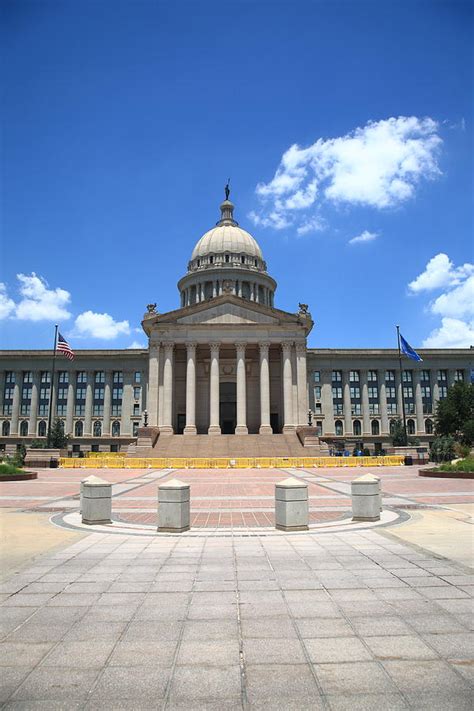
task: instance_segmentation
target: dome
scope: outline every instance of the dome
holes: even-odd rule
[[[225,253],[244,254],[264,260],[260,247],[254,238],[247,232],[238,226],[230,224],[225,224],[216,226],[204,234],[197,243],[192,253],[191,260],[196,259],[211,254]]]

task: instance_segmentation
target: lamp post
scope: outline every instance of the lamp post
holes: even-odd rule
[[[308,426],[312,426],[313,422],[313,414],[310,408],[308,411]]]
[[[148,425],[148,413],[146,409],[145,409],[143,413],[143,421],[144,427],[147,427]]]

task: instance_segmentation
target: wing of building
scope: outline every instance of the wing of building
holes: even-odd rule
[[[307,337],[314,325],[307,306],[302,303],[293,314],[274,307],[276,282],[269,274],[258,242],[234,220],[234,205],[227,199],[220,205],[221,220],[200,238],[192,252],[186,275],[179,280],[180,309],[158,314],[154,303],[148,306],[142,324],[149,341],[148,349],[75,351],[75,360],[58,359],[53,388],[50,351],[0,351],[0,448],[6,449],[46,436],[50,398],[53,418],[59,418],[70,436],[70,451],[124,451],[136,438],[146,408],[149,425],[159,429],[159,441],[169,443],[171,434],[184,436],[174,447],[183,449],[185,440],[205,455],[207,444],[217,435],[238,435],[239,446],[259,449],[259,441],[272,448],[270,437],[282,433],[291,452],[301,446],[295,432],[307,425],[310,409],[316,433],[335,447],[381,449],[390,442],[390,429],[401,414],[404,397],[408,432],[426,443],[432,438],[434,406],[453,382],[470,378],[472,355],[471,349],[421,349],[422,364],[405,359],[401,379],[397,350],[369,349],[307,349]]]

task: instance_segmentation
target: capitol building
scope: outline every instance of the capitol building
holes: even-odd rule
[[[453,382],[470,379],[471,349],[420,349],[421,364],[404,358],[402,378],[396,349],[328,349],[307,347],[307,338],[314,325],[307,305],[301,303],[293,314],[276,308],[276,282],[271,276],[258,242],[234,219],[234,206],[227,196],[220,206],[220,220],[198,240],[191,254],[185,275],[178,282],[180,308],[166,313],[157,312],[155,304],[149,304],[141,324],[149,340],[147,349],[99,350],[76,350],[73,362],[57,357],[55,382],[51,384],[51,352],[43,350],[0,350],[0,448],[8,450],[46,436],[50,398],[54,420],[59,416],[70,439],[70,452],[125,450],[136,441],[146,410],[149,427],[155,432],[154,447],[155,455],[211,456],[216,452],[245,456],[304,452],[301,432],[311,419],[314,433],[333,448],[366,447],[377,452],[390,443],[390,432],[405,403],[408,433],[426,444],[432,438],[435,406]]]

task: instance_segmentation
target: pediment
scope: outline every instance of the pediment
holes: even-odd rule
[[[176,319],[176,323],[185,324],[274,324],[278,323],[279,319],[266,312],[246,307],[239,304],[228,302],[209,306],[193,313],[186,314]]]

